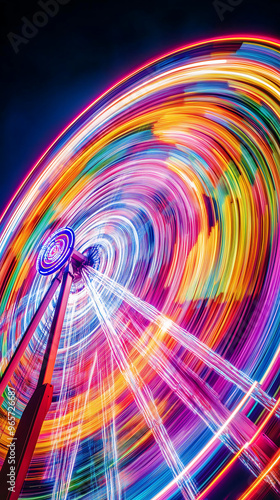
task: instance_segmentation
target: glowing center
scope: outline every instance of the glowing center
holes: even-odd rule
[[[50,236],[47,240],[42,247],[37,260],[37,271],[42,275],[49,275],[54,273],[63,267],[63,266],[69,259],[73,251],[75,242],[75,234],[71,228],[66,227],[57,231]]]

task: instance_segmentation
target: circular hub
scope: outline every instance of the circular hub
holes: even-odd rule
[[[71,255],[73,251],[75,242],[75,236],[74,232],[71,228],[67,227],[58,230],[50,236],[44,244],[39,254],[37,261],[37,271],[42,275],[48,275],[52,274],[61,269],[63,265],[67,262]]]

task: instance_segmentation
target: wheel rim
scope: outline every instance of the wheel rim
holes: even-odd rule
[[[154,498],[173,479],[172,470],[153,435],[124,377],[104,329],[110,324],[122,343],[123,356],[127,356],[149,392],[174,448],[165,451],[179,464],[175,475],[198,454],[240,402],[245,394],[170,336],[168,319],[188,331],[252,380],[261,381],[268,396],[274,396],[277,373],[279,262],[278,252],[279,180],[279,47],[271,42],[249,39],[223,39],[181,50],[152,63],[116,86],[93,105],[60,137],[34,169],[2,219],[1,254],[1,322],[5,333],[3,337],[3,358],[8,360],[15,343],[29,323],[51,278],[38,275],[34,264],[43,241],[58,228],[69,226],[76,232],[76,249],[84,253],[95,247],[96,272],[109,277],[114,285],[122,287],[164,315],[168,322],[155,326],[112,291],[97,274],[87,274],[72,285],[53,381],[55,391],[53,403],[44,426],[29,474],[37,496],[52,492],[62,499],[66,494],[88,498],[93,489],[102,499],[113,486],[116,498]],[[56,294],[11,383],[17,390],[17,413],[19,417],[36,384],[49,326],[57,298]],[[214,428],[213,417],[204,409],[204,420],[186,405],[157,370],[153,356],[163,356],[166,376],[173,365],[182,376],[198,377],[212,404],[217,392],[220,405]],[[211,482],[211,464],[204,472],[203,461],[198,460],[185,476],[187,486],[181,486],[181,494],[186,497],[201,493]],[[216,474],[222,470],[224,457],[218,439],[206,456],[210,464],[218,463]],[[261,462],[252,473],[259,475],[265,467]],[[105,309],[105,313],[95,314],[94,303]],[[247,437],[239,438],[231,430],[240,447]],[[249,414],[254,406],[249,402],[243,415]],[[5,426],[2,456],[8,431]],[[225,446],[226,461],[232,456]],[[261,414],[255,409],[254,422]]]

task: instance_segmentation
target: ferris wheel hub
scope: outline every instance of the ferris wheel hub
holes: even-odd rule
[[[85,258],[86,257],[88,265],[93,269],[98,271],[100,267],[101,257],[102,252],[99,244],[95,244],[87,249],[84,253]]]
[[[38,257],[36,266],[37,270],[41,275],[46,276],[50,275],[56,272],[62,268],[69,260],[72,255],[74,250],[75,240],[75,234],[73,230],[69,227],[65,227],[54,232],[46,241],[43,245],[40,252]]]

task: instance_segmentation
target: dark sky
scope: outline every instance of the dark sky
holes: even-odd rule
[[[213,0],[130,1],[61,0],[59,12],[47,22],[27,44],[21,43],[16,54],[7,36],[11,32],[21,36],[24,15],[30,21],[41,8],[38,0],[19,1],[9,0],[0,0],[1,10],[1,127],[0,142],[1,154],[0,213],[28,171],[58,133],[90,102],[113,83],[148,60],[174,48],[209,37],[228,34],[257,34],[280,38],[280,0],[223,0],[237,6],[226,12],[222,22],[213,5]]]

